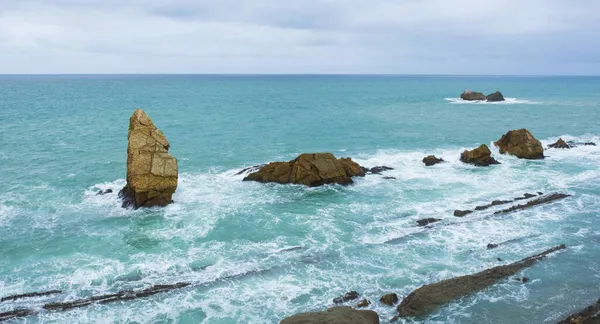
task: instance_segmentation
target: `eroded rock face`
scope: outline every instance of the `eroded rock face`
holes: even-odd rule
[[[466,149],[461,155],[460,160],[465,163],[472,164],[478,166],[487,166],[495,164],[501,164],[491,156],[491,152],[487,145],[483,144],[481,146],[475,149],[470,151]]]
[[[380,323],[378,314],[374,311],[368,310],[356,310],[349,307],[334,307],[322,312],[303,313],[294,315],[286,318],[281,321],[280,324],[378,324]]]
[[[178,182],[178,168],[176,158],[168,154],[169,144],[163,133],[157,129],[147,114],[142,109],[137,109],[130,119],[128,135],[127,164],[127,184],[119,194],[123,199],[123,207],[130,207],[137,208],[142,207],[163,206],[172,203],[172,195],[176,190]]]
[[[559,138],[558,141],[553,144],[550,144],[549,147],[552,148],[569,149],[570,149],[570,146],[561,138]]]
[[[480,92],[475,92],[470,90],[466,90],[460,95],[461,99],[469,101],[484,101],[486,100],[486,96],[484,94]]]
[[[500,91],[496,91],[496,92],[490,94],[486,96],[486,100],[489,102],[496,102],[505,101],[505,99]]]
[[[544,159],[544,150],[540,141],[534,138],[534,136],[527,129],[511,130],[504,135],[498,141],[493,144],[498,147],[501,154],[510,154],[523,159]]]
[[[335,183],[344,185],[353,183],[352,177],[359,176],[365,176],[364,170],[360,165],[348,158],[343,158],[337,159],[332,153],[306,153],[300,155],[294,160],[287,162],[272,162],[262,167],[257,171],[244,178],[244,181],[255,181],[264,183],[273,182],[283,184],[301,184],[313,187],[322,185]]]

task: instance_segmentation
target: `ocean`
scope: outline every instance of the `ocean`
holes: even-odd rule
[[[397,323],[553,323],[596,301],[600,295],[600,77],[384,76],[354,76],[67,75],[61,76],[0,76],[0,296],[58,289],[64,293],[0,302],[0,313],[26,307],[39,313],[7,322],[25,323],[274,323],[294,313],[323,310],[333,305],[332,299],[354,289],[364,296],[386,324],[397,311],[378,302],[380,296],[395,291],[401,299],[420,286],[518,260],[563,243],[568,247],[520,273],[531,280],[525,284],[509,279],[471,296],[455,301],[424,318],[401,320]],[[116,194],[125,184],[128,119],[137,107],[144,109],[171,142],[170,153],[179,160],[179,186],[173,198],[175,203],[164,208],[125,210]],[[312,187],[242,182],[241,168],[272,161],[288,161],[305,152],[330,152],[339,157],[350,157],[365,167],[388,166],[395,170],[356,179],[353,185]],[[546,149],[544,160],[523,160],[500,154],[492,144],[510,129],[527,128],[546,146],[561,138],[578,142],[597,142],[599,146],[579,146],[570,150]],[[109,304],[98,304],[60,312],[42,311],[44,303],[73,300],[114,292],[185,281],[195,285],[145,298]],[[494,208],[457,219],[452,211],[537,192],[572,194],[567,199],[510,214],[494,215]],[[460,152],[486,143],[501,164],[482,169],[459,162]],[[501,90],[508,100],[501,103],[468,103],[457,98],[466,88],[487,93]],[[427,168],[420,160],[431,153],[448,162]],[[417,220],[432,217],[443,219],[429,228],[415,226]],[[509,241],[490,251],[485,245]],[[110,188],[114,194],[95,194]]]

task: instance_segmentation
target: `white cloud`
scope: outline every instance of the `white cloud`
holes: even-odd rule
[[[598,36],[600,24],[594,15],[600,5],[589,1],[532,0],[528,1],[500,0],[475,1],[413,0],[309,0],[301,1],[260,0],[254,1],[232,0],[208,1],[176,0],[104,0],[22,0],[18,2],[0,0],[0,73],[470,73],[509,73],[532,74],[573,73],[600,73],[600,61],[595,60],[600,50],[590,39]]]

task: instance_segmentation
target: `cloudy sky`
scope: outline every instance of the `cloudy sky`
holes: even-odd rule
[[[0,0],[0,74],[13,73],[336,73],[409,74],[524,74],[535,75],[558,74],[600,74],[600,1],[596,0],[217,0]]]

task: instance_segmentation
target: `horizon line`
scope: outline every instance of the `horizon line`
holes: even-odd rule
[[[342,73],[149,73],[141,73],[0,73],[0,77],[35,76],[371,76],[394,77],[600,77],[600,74],[453,74],[443,73],[439,74],[429,73]]]

